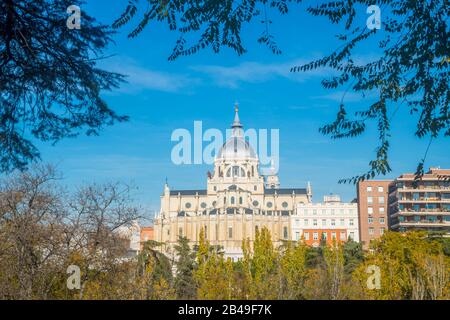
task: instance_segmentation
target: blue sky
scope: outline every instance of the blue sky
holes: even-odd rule
[[[168,31],[168,27],[152,23],[135,39],[126,39],[132,25],[125,26],[114,36],[115,44],[106,52],[115,56],[102,62],[104,68],[128,75],[128,83],[118,90],[103,95],[115,112],[130,115],[130,121],[106,128],[98,137],[79,137],[58,142],[55,146],[39,143],[43,161],[56,164],[64,174],[66,184],[71,187],[91,182],[122,181],[136,185],[135,199],[150,212],[159,209],[159,199],[166,176],[171,187],[179,189],[202,188],[206,187],[206,172],[212,168],[204,165],[174,165],[170,158],[171,150],[175,143],[170,140],[172,131],[178,128],[193,130],[193,121],[203,120],[203,128],[218,128],[224,131],[232,123],[234,102],[239,100],[241,121],[246,128],[280,129],[280,180],[283,187],[303,187],[311,180],[314,201],[321,201],[323,196],[331,192],[340,194],[346,202],[356,197],[354,185],[340,185],[336,181],[365,171],[377,145],[376,123],[371,123],[366,133],[356,139],[335,141],[317,132],[320,126],[333,120],[342,95],[342,89],[326,90],[321,87],[320,80],[331,73],[327,69],[308,74],[289,74],[290,67],[323,55],[338,47],[339,43],[333,35],[343,29],[332,25],[324,18],[313,17],[304,12],[304,6],[281,18],[274,12],[268,14],[271,20],[270,29],[284,53],[274,56],[268,48],[255,42],[263,27],[258,21],[245,28],[243,36],[248,52],[240,57],[226,49],[217,54],[207,49],[193,56],[181,57],[172,63],[167,60],[178,36]],[[390,160],[393,172],[384,178],[395,177],[402,173],[414,171],[426,148],[429,139],[420,140],[414,136],[414,123],[417,118],[401,108],[393,119]],[[81,7],[102,22],[109,24],[123,11],[127,1],[88,0],[88,4]],[[450,138],[437,140],[431,145],[426,166],[450,167]],[[371,96],[364,98],[351,92],[346,95],[346,102],[350,111],[363,110],[370,102]],[[375,43],[368,43],[358,52],[357,59],[365,60],[376,55]],[[359,15],[363,24],[367,16],[363,8]]]

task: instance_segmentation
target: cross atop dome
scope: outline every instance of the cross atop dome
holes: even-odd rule
[[[235,104],[235,114],[234,121],[232,125],[233,130],[235,128],[241,128],[243,127],[241,123],[240,122],[239,116],[238,114],[239,106],[237,101]]]

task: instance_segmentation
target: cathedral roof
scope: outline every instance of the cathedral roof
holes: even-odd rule
[[[299,194],[307,194],[307,189],[305,188],[281,188],[277,189],[266,189],[264,190],[264,194],[276,194],[274,193],[286,195],[287,194],[294,194],[292,193]]]
[[[170,195],[179,195],[177,194],[184,195],[197,195],[195,194],[202,195],[206,195],[207,193],[207,191],[205,190],[170,190]]]

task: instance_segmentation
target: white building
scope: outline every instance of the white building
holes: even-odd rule
[[[315,246],[319,244],[321,239],[327,240],[328,243],[334,238],[338,241],[345,241],[350,238],[359,243],[359,232],[357,203],[343,203],[338,195],[330,195],[324,197],[324,203],[298,203],[294,214],[291,218],[292,236],[292,240],[299,240],[303,237],[306,243]]]
[[[128,256],[133,256],[137,255],[140,250],[140,232],[141,228],[138,221],[136,220],[135,220],[130,223],[130,225],[123,225],[116,229],[116,231],[121,237],[127,241],[128,249]]]

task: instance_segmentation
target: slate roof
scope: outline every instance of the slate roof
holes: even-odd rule
[[[296,194],[307,194],[307,192],[306,188],[282,188],[278,189],[266,189],[264,190],[264,194],[275,194],[275,192],[278,194],[283,194],[283,195],[295,193]]]

